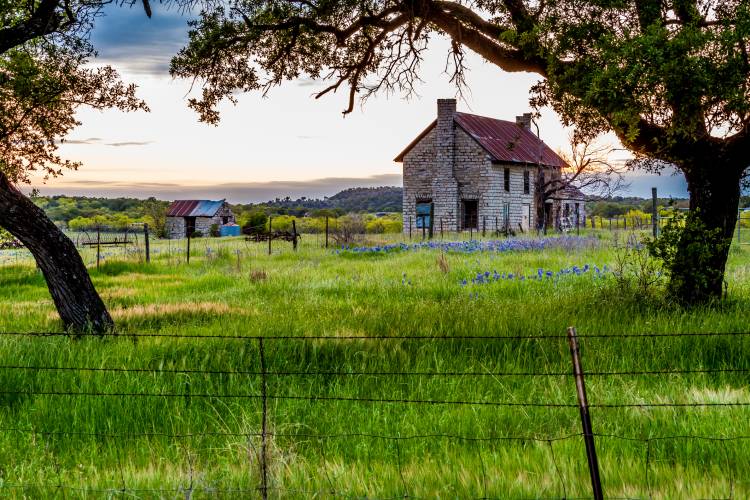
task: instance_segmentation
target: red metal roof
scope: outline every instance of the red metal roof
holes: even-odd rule
[[[223,205],[225,201],[199,200],[175,200],[169,207],[167,211],[167,217],[185,217],[189,216],[198,217],[213,217]]]
[[[513,122],[464,113],[455,112],[454,122],[479,143],[491,156],[493,161],[500,162],[532,164],[539,164],[554,167],[562,167],[566,166],[565,161],[529,130],[522,127]],[[413,147],[435,127],[436,121],[429,126],[396,157],[395,161],[401,162],[406,153]]]

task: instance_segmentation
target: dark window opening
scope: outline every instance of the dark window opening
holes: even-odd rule
[[[426,200],[417,202],[416,207],[416,227],[419,229],[425,228],[426,229],[431,228],[432,226],[433,204],[431,200]]]
[[[510,169],[505,167],[504,172],[504,190],[507,192],[511,191],[510,190]]]
[[[224,225],[228,224],[229,220],[229,217],[225,216],[226,217],[222,217],[222,224]]]
[[[478,200],[462,200],[463,218],[463,229],[478,229]]]
[[[530,173],[527,169],[524,173],[523,181],[524,183],[524,194],[529,194],[530,192]]]
[[[185,222],[186,236],[192,236],[195,232],[196,218],[194,217],[185,217]]]

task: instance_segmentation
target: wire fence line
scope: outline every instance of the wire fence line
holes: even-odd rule
[[[458,341],[473,340],[492,341],[515,340],[564,340],[568,338],[565,334],[519,335],[464,335],[460,336],[440,335],[297,335],[251,335],[217,334],[196,335],[168,333],[160,334],[125,332],[103,333],[40,332],[0,332],[0,336],[39,337],[65,337],[75,339],[90,337],[95,338],[117,337],[124,338],[152,338],[195,339],[256,340],[273,340],[309,341],[326,340],[334,341],[341,340],[390,340],[394,341],[423,340],[435,340]],[[651,338],[710,337],[727,336],[750,337],[750,332],[683,332],[679,333],[631,333],[601,334],[593,333],[579,336],[583,339],[626,339]]]
[[[161,438],[177,440],[216,437],[255,439],[261,440],[261,451],[257,452],[261,483],[253,489],[202,488],[205,494],[232,493],[250,494],[266,498],[275,492],[296,491],[302,494],[316,494],[311,490],[289,490],[270,483],[268,476],[273,458],[268,453],[269,440],[276,438],[325,441],[354,438],[387,441],[396,444],[397,459],[396,463],[404,495],[414,499],[403,471],[404,467],[398,443],[419,440],[451,440],[465,442],[487,443],[509,441],[539,443],[548,447],[564,498],[570,498],[555,455],[554,443],[591,438],[598,440],[619,440],[642,444],[645,448],[645,467],[647,478],[653,461],[653,446],[658,443],[677,440],[696,440],[724,444],[750,441],[749,435],[730,436],[693,434],[638,436],[590,432],[555,435],[468,435],[441,433],[394,435],[360,432],[322,434],[306,432],[280,432],[270,429],[268,402],[286,400],[315,403],[341,402],[363,404],[436,405],[554,409],[581,409],[581,404],[556,401],[518,401],[468,398],[464,400],[393,397],[345,396],[312,394],[281,394],[268,392],[268,379],[272,377],[350,377],[354,376],[405,377],[571,377],[573,371],[483,371],[327,370],[269,370],[266,363],[265,341],[291,341],[295,342],[367,340],[386,341],[452,341],[456,342],[530,340],[561,341],[569,337],[564,335],[463,336],[459,337],[441,336],[315,336],[299,337],[283,335],[273,336],[153,334],[145,333],[109,333],[102,337],[187,339],[192,340],[216,339],[253,341],[259,344],[259,369],[241,370],[115,366],[62,366],[12,363],[0,364],[0,371],[15,372],[85,372],[166,375],[245,376],[260,378],[260,392],[234,393],[187,391],[129,391],[0,388],[0,396],[103,398],[193,398],[216,400],[260,400],[263,426],[259,432],[196,432],[174,433],[145,430],[141,432],[95,432],[27,427],[0,427],[0,432],[52,437],[85,437],[97,439],[117,440]],[[621,401],[617,402],[594,402],[587,405],[587,410],[617,410],[633,408],[653,408],[725,410],[750,407],[750,401],[644,402]],[[669,368],[645,370],[614,370],[585,372],[586,376],[609,377],[626,377],[670,375],[731,374],[750,373],[750,368],[739,366],[723,366],[710,368]],[[62,484],[17,484],[1,481],[0,488],[30,490],[39,489],[80,491],[93,493],[116,492],[147,492],[163,494],[202,490],[198,487],[154,489],[131,488],[124,485],[101,489],[83,488]],[[750,336],[750,332],[718,332],[712,333],[686,332],[682,333],[600,334],[593,333],[579,337],[583,341],[594,339],[705,338]],[[0,332],[0,337],[66,337],[71,335],[64,332]],[[323,491],[327,495],[337,491],[330,477],[331,488]],[[734,492],[735,480],[734,475],[730,479],[730,491]],[[352,496],[345,492],[336,492],[342,496]],[[482,475],[487,474],[482,463]],[[649,498],[652,485],[649,481]],[[480,498],[491,498],[486,494]]]

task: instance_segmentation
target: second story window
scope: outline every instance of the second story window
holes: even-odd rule
[[[523,180],[523,184],[524,194],[529,194],[530,192],[530,173],[527,169],[524,173]]]
[[[504,191],[509,192],[510,190],[510,169],[508,168],[504,168]]]

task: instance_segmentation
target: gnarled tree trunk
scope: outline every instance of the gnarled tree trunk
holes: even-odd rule
[[[740,183],[741,169],[729,168],[708,170],[703,164],[695,167],[683,167],[687,181],[690,195],[690,208],[692,215],[705,226],[702,231],[687,229],[683,232],[679,242],[671,279],[671,288],[681,301],[688,304],[695,304],[721,298],[723,293],[725,269],[736,223],[740,194]],[[703,161],[714,162],[719,160],[707,158]]]
[[[45,213],[11,184],[4,174],[0,173],[0,225],[21,241],[34,257],[45,278],[51,295],[66,329],[102,333],[113,326],[113,322],[104,304],[95,289],[80,255],[71,240],[47,217]]]

